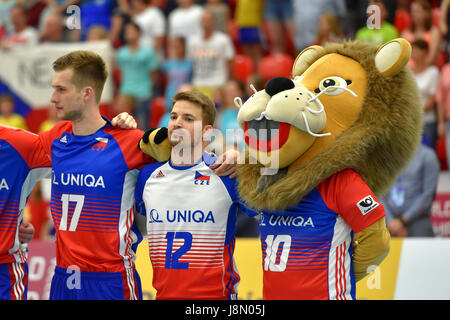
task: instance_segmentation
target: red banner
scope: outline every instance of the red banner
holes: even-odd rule
[[[28,300],[48,300],[49,297],[51,281],[53,276],[56,260],[55,256],[56,250],[55,242],[49,241],[33,240],[28,244],[29,252],[28,259],[29,273],[28,296]]]
[[[431,216],[431,220],[433,229],[435,236],[442,237],[450,237],[450,193],[440,193],[437,194],[433,203]]]

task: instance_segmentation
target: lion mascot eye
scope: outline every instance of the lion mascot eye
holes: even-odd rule
[[[325,91],[324,93],[328,95],[338,95],[343,94],[345,90],[341,88],[346,88],[347,86],[347,81],[340,77],[336,76],[332,76],[321,80],[319,84],[319,88],[316,89],[315,92],[318,93]]]

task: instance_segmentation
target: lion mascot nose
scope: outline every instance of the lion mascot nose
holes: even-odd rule
[[[273,96],[280,92],[287,90],[292,89],[295,87],[294,82],[290,79],[282,77],[277,77],[269,80],[266,85],[265,90],[270,96]]]

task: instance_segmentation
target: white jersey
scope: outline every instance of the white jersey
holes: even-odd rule
[[[136,187],[136,195],[137,211],[147,217],[147,226],[150,257],[153,268],[153,285],[157,292],[157,299],[226,299],[235,297],[239,276],[233,258],[235,235],[236,211],[241,205],[237,196],[235,179],[217,176],[209,166],[215,159],[206,154],[209,158],[189,167],[175,167],[170,162],[150,164],[142,169]]]

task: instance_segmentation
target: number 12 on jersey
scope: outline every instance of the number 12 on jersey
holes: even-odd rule
[[[180,262],[179,260],[192,246],[192,240],[193,238],[191,233],[187,232],[167,232],[166,236],[167,242],[165,265],[166,269],[189,269],[189,262]],[[185,240],[182,246],[173,252],[173,245],[175,240]]]

